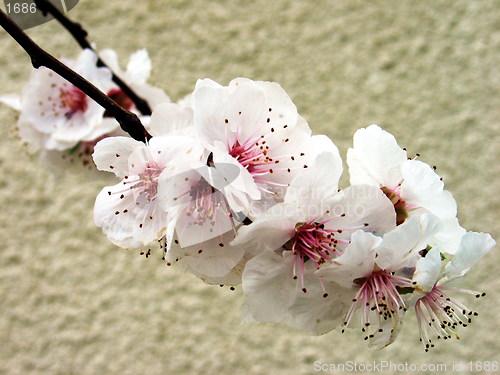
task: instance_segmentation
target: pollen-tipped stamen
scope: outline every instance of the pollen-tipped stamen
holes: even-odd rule
[[[374,270],[370,276],[353,281],[361,287],[356,295],[343,323],[344,328],[349,326],[356,312],[360,309],[360,320],[363,332],[367,331],[367,327],[375,325],[371,318],[375,312],[378,325],[378,328],[376,332],[380,332],[382,321],[392,319],[397,325],[400,310],[406,311],[406,305],[397,288],[411,287],[411,280],[382,270]],[[367,335],[365,339],[373,337],[373,335]]]
[[[433,334],[439,339],[448,339],[454,336],[458,339],[461,337],[456,333],[456,329],[459,325],[465,327],[472,322],[472,316],[477,316],[478,313],[469,309],[463,304],[457,300],[447,295],[444,291],[449,290],[475,295],[478,298],[484,296],[484,293],[469,290],[443,286],[435,286],[430,292],[416,302],[415,308],[420,335],[420,340],[424,345],[426,353],[432,347],[434,347],[430,338]]]

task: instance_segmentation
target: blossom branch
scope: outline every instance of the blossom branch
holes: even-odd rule
[[[120,88],[134,103],[137,109],[144,115],[151,115],[151,109],[146,101],[135,93],[128,85],[109,68],[103,60],[101,60],[87,39],[88,33],[80,24],[72,21],[57,9],[53,4],[46,0],[35,0],[36,7],[41,10],[44,15],[51,14],[73,37],[82,48],[83,49],[91,49],[98,57],[97,65],[101,67],[107,67],[113,74],[112,79]]]
[[[137,116],[133,113],[124,109],[91,83],[61,62],[45,51],[39,46],[4,12],[0,8],[0,24],[30,56],[33,67],[37,69],[43,66],[53,71],[71,83],[95,101],[101,106],[113,117],[118,121],[122,129],[130,135],[133,139],[144,142],[151,137]]]

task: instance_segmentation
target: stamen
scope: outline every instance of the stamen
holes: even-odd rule
[[[447,339],[453,336],[460,340],[460,336],[456,333],[456,328],[461,325],[465,327],[472,322],[472,316],[478,316],[477,312],[469,310],[466,306],[457,300],[448,296],[443,290],[449,290],[456,291],[481,297],[484,293],[469,290],[443,286],[435,286],[431,291],[417,301],[415,307],[421,340],[423,342],[426,352],[433,346],[430,337],[432,333],[439,338]]]
[[[376,330],[371,334],[367,334],[365,339],[374,337],[376,333],[380,332],[382,321],[389,319],[393,320],[393,324],[398,324],[400,317],[400,310],[406,311],[406,306],[397,288],[403,288],[411,286],[411,280],[403,277],[395,276],[388,272],[381,270],[374,270],[372,274],[365,278],[354,280],[355,284],[361,285],[346,316],[343,325],[345,328],[349,325],[356,311],[360,309],[360,318],[362,326],[362,331],[366,333],[367,327],[374,326]],[[372,314],[375,314],[376,322],[378,326],[372,320]]]
[[[295,279],[299,272],[302,288],[304,288],[303,280],[304,278],[305,262],[310,261],[315,264],[316,269],[319,269],[323,263],[327,262],[331,263],[335,257],[339,255],[336,246],[337,240],[333,239],[329,231],[324,229],[317,223],[313,220],[309,221],[310,222],[297,224],[294,237],[290,241],[291,248],[284,246],[286,250],[290,250],[294,254],[293,265],[293,275]]]

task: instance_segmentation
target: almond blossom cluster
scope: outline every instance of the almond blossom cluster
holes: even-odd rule
[[[334,329],[358,329],[369,345],[381,349],[396,339],[408,311],[415,312],[420,338],[427,352],[438,339],[459,338],[458,329],[469,325],[477,313],[465,306],[460,296],[468,293],[480,298],[484,293],[461,288],[457,285],[473,266],[496,245],[490,234],[465,231],[458,222],[456,202],[433,167],[408,155],[392,135],[375,125],[357,130],[346,157],[351,186],[344,188],[338,186],[344,167],[339,150],[326,135],[314,135],[292,101],[279,84],[238,78],[223,86],[209,79],[199,80],[192,94],[180,103],[172,103],[163,91],[146,84],[151,65],[144,50],[132,55],[126,71],[121,71],[114,51],[104,51],[101,55],[108,65],[146,99],[154,110],[151,117],[141,117],[152,138],[144,143],[134,140],[119,130],[118,123],[78,89],[44,69],[34,72],[21,97],[2,97],[4,101],[20,111],[19,128],[21,137],[45,153],[65,157],[91,155],[97,169],[116,174],[117,184],[104,187],[97,197],[94,209],[94,220],[111,242],[126,249],[150,248],[159,243],[164,261],[188,271],[208,284],[241,286],[245,296],[243,311],[245,321],[282,323],[315,334],[324,334]],[[87,50],[68,64],[125,108],[134,111],[133,102],[112,83],[109,69],[96,67],[96,55]]]
[[[490,235],[465,231],[458,223],[456,203],[433,168],[419,160],[410,159],[391,134],[374,125],[358,130],[347,156],[351,186],[341,190],[338,183],[344,168],[338,149],[327,136],[313,134],[286,93],[278,84],[238,78],[225,87],[207,79],[198,81],[188,104],[161,104],[155,108],[148,128],[154,137],[146,144],[122,137],[107,138],[96,145],[93,157],[98,169],[114,172],[121,182],[104,188],[98,196],[94,212],[95,221],[113,243],[126,248],[139,248],[160,242],[167,265],[176,264],[209,284],[241,285],[245,295],[244,320],[282,323],[316,334],[323,334],[335,329],[358,328],[373,347],[383,348],[395,340],[408,310],[416,312],[421,340],[428,351],[437,339],[458,338],[457,327],[468,325],[476,314],[456,298],[456,294],[472,294],[479,298],[483,293],[462,289],[449,283],[463,277],[496,244]]]

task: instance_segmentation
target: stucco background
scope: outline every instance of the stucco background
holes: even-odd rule
[[[391,131],[411,154],[421,153],[421,159],[435,166],[458,202],[460,222],[469,230],[490,232],[499,239],[499,99],[499,6],[494,0],[378,1],[262,1],[182,1],[82,0],[69,16],[85,25],[98,48],[114,47],[124,63],[132,51],[147,47],[153,61],[153,80],[176,100],[193,90],[195,79],[209,77],[225,85],[236,76],[277,81],[285,88],[316,134],[325,133],[335,141],[344,157],[355,129],[376,123]],[[191,276],[167,267],[157,254],[148,259],[112,246],[93,224],[92,209],[95,196],[105,182],[70,173],[54,180],[35,157],[29,155],[15,135],[16,112],[0,105],[0,320],[0,374],[313,374],[315,360],[325,363],[388,361],[395,363],[446,363],[450,372],[453,361],[500,361],[498,312],[499,308],[498,248],[472,270],[464,286],[488,293],[485,299],[458,296],[480,314],[470,326],[461,330],[462,339],[443,342],[426,354],[419,342],[414,317],[408,318],[397,343],[381,351],[368,350],[358,332],[313,337],[287,327],[266,324],[240,325],[241,291],[207,286]],[[0,93],[19,92],[30,75],[30,60],[2,29],[0,33]],[[28,31],[33,38],[55,55],[73,57],[80,50],[55,21]]]

